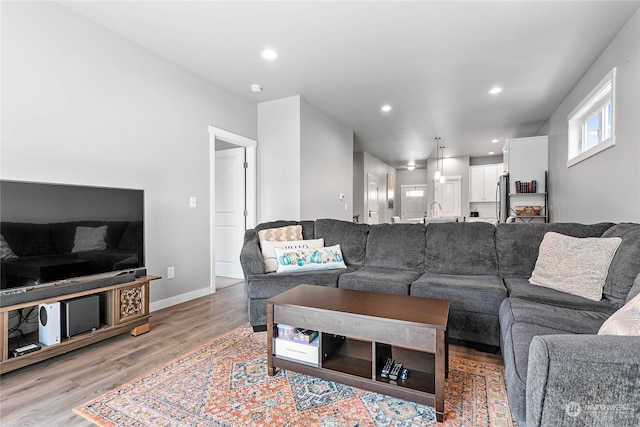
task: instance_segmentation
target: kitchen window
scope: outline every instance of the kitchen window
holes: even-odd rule
[[[615,145],[615,86],[616,68],[613,68],[607,75],[574,110],[568,117],[568,156],[567,167],[572,166],[611,146]]]

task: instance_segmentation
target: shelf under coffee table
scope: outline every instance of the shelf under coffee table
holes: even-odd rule
[[[444,421],[444,385],[448,370],[447,323],[450,303],[446,300],[400,295],[394,295],[334,288],[312,285],[301,285],[267,300],[268,362],[268,375],[274,375],[277,368],[287,369],[434,407],[438,421]],[[305,344],[291,343],[291,352],[276,354],[276,324],[282,324],[319,331],[318,347]],[[389,356],[402,364],[409,370],[409,377],[405,380],[392,381],[379,375]],[[309,362],[308,354],[303,360],[295,356],[296,349],[312,353],[316,358]]]

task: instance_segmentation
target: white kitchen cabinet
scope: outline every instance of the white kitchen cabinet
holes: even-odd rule
[[[496,191],[498,179],[503,173],[503,164],[493,164],[489,165],[470,166],[470,202],[496,202]]]

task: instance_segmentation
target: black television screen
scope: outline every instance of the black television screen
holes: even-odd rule
[[[0,263],[1,289],[35,287],[82,277],[127,271],[144,267],[144,194],[142,190],[0,180]]]

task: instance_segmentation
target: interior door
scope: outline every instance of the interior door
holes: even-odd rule
[[[215,151],[215,181],[216,185],[215,198],[215,266],[216,275],[221,276],[242,279],[243,274],[239,259],[244,237],[245,225],[245,147]]]
[[[401,186],[401,217],[403,222],[418,222],[428,215],[427,202],[427,184],[422,185],[417,185],[413,186],[405,185]]]
[[[440,204],[438,217],[460,217],[461,196],[460,189],[461,181],[461,177],[446,177],[444,184],[437,181],[434,182],[435,201]]]
[[[379,205],[378,198],[379,180],[378,176],[371,174],[367,174],[367,224],[378,224],[379,218]]]

